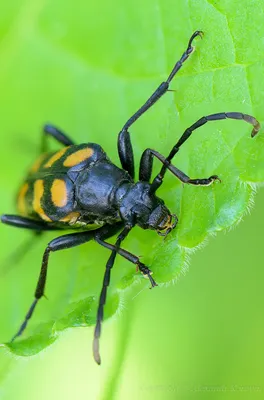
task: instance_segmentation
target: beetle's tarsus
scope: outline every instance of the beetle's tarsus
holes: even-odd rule
[[[99,352],[99,342],[98,338],[94,338],[93,343],[93,355],[94,359],[98,365],[101,365],[101,358]]]
[[[261,127],[260,123],[256,120],[256,122],[253,129],[251,133],[251,136],[252,138],[256,136],[259,131]]]

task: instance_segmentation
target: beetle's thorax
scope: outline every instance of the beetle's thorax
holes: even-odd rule
[[[126,184],[129,184],[131,179],[127,173],[114,165],[108,160],[106,159],[94,164],[91,168],[83,170],[79,175],[75,185],[75,197],[78,210],[81,210],[82,216],[86,216],[86,219],[102,220],[105,223],[112,224],[120,220],[120,214],[118,210],[118,200],[116,197],[116,191],[120,188],[124,187],[125,191]],[[120,189],[120,195],[122,194]]]
[[[135,223],[144,229],[153,229],[159,231],[166,229],[166,230],[170,230],[174,228],[176,224],[177,220],[172,221],[172,215],[165,205],[163,200],[159,198],[153,193],[151,193],[149,183],[138,181],[140,182],[126,184],[120,187],[116,194],[119,201],[119,209],[121,217],[124,221]]]

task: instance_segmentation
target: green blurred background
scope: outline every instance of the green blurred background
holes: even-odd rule
[[[264,6],[258,1],[207,1],[203,0],[177,1],[130,1],[96,2],[49,0],[12,0],[0,6],[0,97],[2,145],[0,149],[1,173],[1,212],[14,213],[13,199],[26,169],[38,153],[41,125],[49,121],[61,127],[78,141],[95,141],[101,143],[113,161],[117,161],[116,136],[122,125],[166,75],[185,47],[190,34],[198,28],[206,32],[204,40],[196,43],[197,50],[172,85],[176,92],[168,95],[146,116],[133,127],[136,160],[148,145],[166,153],[181,131],[202,115],[222,111],[241,111],[252,113],[263,122],[264,92],[264,30],[263,26]],[[240,224],[229,232],[221,232],[190,257],[190,271],[174,285],[158,287],[150,292],[140,276],[128,291],[123,290],[134,282],[135,268],[117,259],[105,316],[115,316],[104,323],[101,345],[103,364],[99,368],[93,361],[91,351],[93,327],[79,327],[93,324],[97,298],[108,253],[93,244],[52,256],[47,291],[48,301],[42,300],[29,327],[30,340],[26,340],[11,352],[4,345],[0,350],[0,399],[69,399],[74,397],[92,399],[196,399],[262,399],[264,391],[263,299],[262,236],[264,194],[261,189],[255,198],[255,205]],[[179,215],[182,225],[165,248],[154,233],[136,231],[124,246],[143,257],[163,283],[167,281],[158,266],[169,263],[168,275],[171,279],[177,276],[187,258],[185,249],[177,246],[178,242],[192,249],[211,233],[238,221],[252,199],[252,189],[241,182],[260,183],[264,181],[264,143],[261,137],[253,141],[249,139],[249,127],[236,122],[218,123],[205,128],[181,154],[177,165],[193,175],[206,176],[218,171],[224,183],[209,191],[185,189],[169,175],[163,192],[165,200],[179,212],[182,195],[186,207]],[[19,325],[32,299],[40,265],[41,254],[51,235],[33,243],[31,250],[17,266],[8,256],[14,249],[30,237],[29,233],[1,226],[0,314],[1,342],[7,342]],[[207,218],[207,197],[213,193],[221,203],[229,205],[228,212]],[[234,160],[225,164],[216,162],[227,147],[234,151]],[[199,191],[197,213],[187,211]],[[36,355],[21,357],[19,353],[37,352],[41,348],[46,348]],[[241,179],[232,197],[233,183],[238,175]],[[222,190],[229,198],[225,201],[221,196]],[[165,252],[172,251],[172,260]],[[77,328],[64,330],[69,325]]]

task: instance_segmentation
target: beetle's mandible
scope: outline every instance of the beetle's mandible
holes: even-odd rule
[[[194,185],[209,185],[220,178],[215,175],[205,178],[192,179],[170,163],[182,145],[191,135],[193,131],[208,122],[230,118],[245,121],[253,126],[251,137],[255,136],[260,128],[258,121],[252,116],[238,112],[223,112],[202,117],[186,130],[166,157],[155,150],[147,148],[141,156],[139,172],[139,181],[135,183],[134,159],[129,130],[131,125],[166,93],[173,78],[193,51],[192,42],[198,36],[202,36],[202,31],[197,31],[191,36],[186,50],[174,66],[166,81],[161,83],[151,96],[125,124],[118,136],[118,151],[122,169],[114,165],[99,144],[89,143],[77,145],[63,132],[51,125],[44,125],[42,153],[30,170],[18,194],[17,201],[18,215],[2,215],[1,219],[3,223],[21,228],[29,229],[39,233],[45,231],[71,229],[76,232],[57,237],[48,244],[44,252],[34,300],[22,324],[12,340],[21,335],[25,329],[40,298],[44,295],[49,257],[50,253],[80,245],[93,239],[98,243],[110,250],[111,254],[107,262],[98,307],[93,346],[94,360],[100,365],[99,340],[104,308],[111,271],[117,254],[136,264],[138,269],[149,278],[152,288],[156,285],[149,268],[141,262],[138,257],[120,247],[122,242],[134,226],[138,224],[141,228],[155,230],[158,234],[166,236],[177,225],[177,218],[166,206],[163,200],[156,196],[156,191],[161,186],[167,169],[182,182]],[[64,146],[60,151],[51,153],[46,150],[46,136],[51,136]],[[152,167],[154,158],[158,159],[162,165],[159,174],[152,179]],[[115,245],[109,244],[106,239],[118,233]]]

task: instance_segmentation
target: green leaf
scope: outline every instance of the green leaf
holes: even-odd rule
[[[169,92],[130,129],[137,167],[143,150],[148,147],[154,148],[166,155],[186,128],[202,116],[217,112],[236,111],[252,114],[263,121],[264,93],[263,75],[264,69],[263,53],[264,49],[263,6],[260,1],[215,1],[195,0],[175,2],[171,0],[154,3],[150,1],[105,2],[103,13],[101,3],[80,1],[78,7],[70,1],[37,2],[23,0],[0,5],[0,47],[1,123],[3,144],[1,148],[2,178],[1,212],[14,213],[13,199],[28,167],[37,155],[41,136],[41,124],[49,121],[59,126],[78,142],[94,141],[101,144],[114,162],[119,164],[116,145],[118,132],[126,121],[166,77],[184,50],[193,31],[201,28],[205,33],[204,40],[195,39],[196,50],[170,85],[175,92]],[[153,232],[135,229],[123,246],[131,252],[142,256],[142,260],[152,269],[158,284],[173,282],[185,271],[189,253],[214,233],[239,222],[252,202],[254,192],[252,184],[264,182],[264,135],[260,133],[255,139],[250,138],[251,126],[241,121],[221,121],[209,123],[196,131],[174,159],[174,164],[193,178],[204,178],[214,174],[219,175],[222,181],[209,187],[184,186],[168,173],[159,194],[180,220],[176,230],[164,241]],[[45,245],[55,236],[51,234],[32,240],[29,233],[1,226],[2,256],[11,254],[26,240],[31,240],[30,250],[20,262],[11,257],[2,266],[1,302],[5,310],[0,314],[1,340],[13,354],[26,356],[36,354],[56,340],[62,330],[70,327],[94,325],[98,300],[106,261],[110,253],[93,243],[51,255],[46,292],[49,301],[41,300],[22,338],[11,344],[9,340],[19,327],[32,301]],[[135,293],[148,284],[135,270],[134,266],[118,257],[112,275],[105,312],[105,320],[121,309],[124,299],[129,300],[132,283]],[[236,13],[237,7],[243,7],[243,13]],[[155,172],[161,167],[155,164]]]

